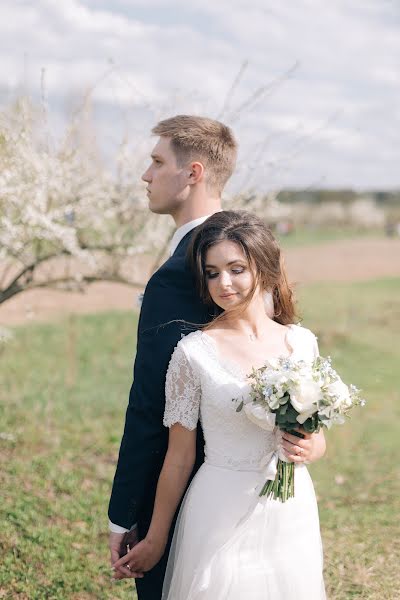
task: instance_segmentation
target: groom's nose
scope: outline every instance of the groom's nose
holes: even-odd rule
[[[151,182],[150,168],[148,168],[143,174],[141,177],[141,178],[144,182],[149,183]]]

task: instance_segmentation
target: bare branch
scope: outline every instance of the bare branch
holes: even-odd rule
[[[123,284],[136,289],[142,289],[146,286],[144,282],[131,281],[121,276],[115,275],[99,275],[95,276],[83,276],[78,282],[70,277],[66,277],[50,279],[42,282],[32,282],[21,285],[15,284],[0,292],[0,304],[5,302],[20,293],[30,290],[44,288],[52,288],[60,290],[60,286],[65,285],[62,289],[77,290],[84,291],[84,285],[96,282],[106,282]]]
[[[297,60],[288,70],[278,77],[274,79],[269,83],[257,89],[228,116],[229,123],[233,123],[239,119],[242,113],[254,107],[257,102],[273,93],[285,80],[289,79],[298,68],[300,63]]]
[[[221,110],[216,118],[219,120],[222,119],[225,113],[228,109],[232,101],[235,92],[238,87],[249,64],[249,60],[245,60],[242,64],[230,88],[227,93],[222,106]]]

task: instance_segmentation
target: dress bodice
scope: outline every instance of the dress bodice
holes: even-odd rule
[[[166,403],[164,417],[164,425],[170,427],[177,422],[191,430],[195,429],[200,418],[204,434],[205,444],[205,462],[222,467],[241,470],[259,470],[262,459],[277,447],[276,433],[263,430],[248,419],[244,411],[236,412],[241,399],[245,402],[249,400],[250,384],[241,368],[232,361],[228,361],[219,355],[215,341],[206,332],[196,331],[184,337],[178,344],[171,358],[166,379]],[[297,325],[291,325],[288,332],[287,341],[292,350],[292,358],[312,361],[318,353],[316,338],[312,332]]]

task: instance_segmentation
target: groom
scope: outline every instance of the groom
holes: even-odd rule
[[[145,537],[151,520],[157,483],[168,445],[168,431],[163,425],[165,375],[171,355],[181,336],[189,332],[187,324],[204,324],[212,318],[208,308],[203,305],[197,295],[193,279],[185,259],[186,252],[195,228],[205,221],[208,216],[221,210],[221,193],[235,166],[237,146],[231,130],[220,122],[203,117],[181,115],[159,122],[151,132],[160,137],[151,154],[151,164],[141,178],[146,182],[150,210],[155,213],[172,215],[177,229],[172,239],[169,258],[150,279],[145,290],[138,327],[137,350],[134,368],[134,380],[131,388],[124,429],[109,507],[111,564],[115,563],[124,552],[122,545],[125,533],[129,531],[130,546]],[[139,600],[160,600],[168,555],[169,545],[160,562],[149,573],[135,573],[124,567],[115,572],[114,578],[135,577]],[[203,461],[203,436],[199,426],[197,438],[197,457],[193,475]]]

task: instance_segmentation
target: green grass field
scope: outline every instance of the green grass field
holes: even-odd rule
[[[319,226],[313,227],[299,227],[288,235],[276,235],[283,249],[302,246],[312,246],[335,241],[359,239],[381,239],[385,237],[384,231],[380,229],[362,229],[349,226],[345,227],[331,226],[333,227]]]
[[[0,512],[0,598],[43,599],[113,599],[132,598],[132,583],[128,581],[113,583],[108,565],[107,536],[107,504],[123,425],[135,347],[136,317],[127,313],[109,313],[82,317],[73,317],[58,323],[15,328],[15,338],[1,349],[0,414],[1,495]],[[400,598],[399,547],[399,516],[400,478],[397,447],[400,404],[400,347],[398,343],[400,328],[400,279],[349,285],[312,285],[298,290],[305,325],[318,333],[321,353],[330,355],[345,379],[362,387],[369,404],[363,409],[356,409],[351,422],[328,433],[328,451],[326,457],[311,468],[318,496],[325,553],[326,581],[330,600],[368,599],[373,600]]]

